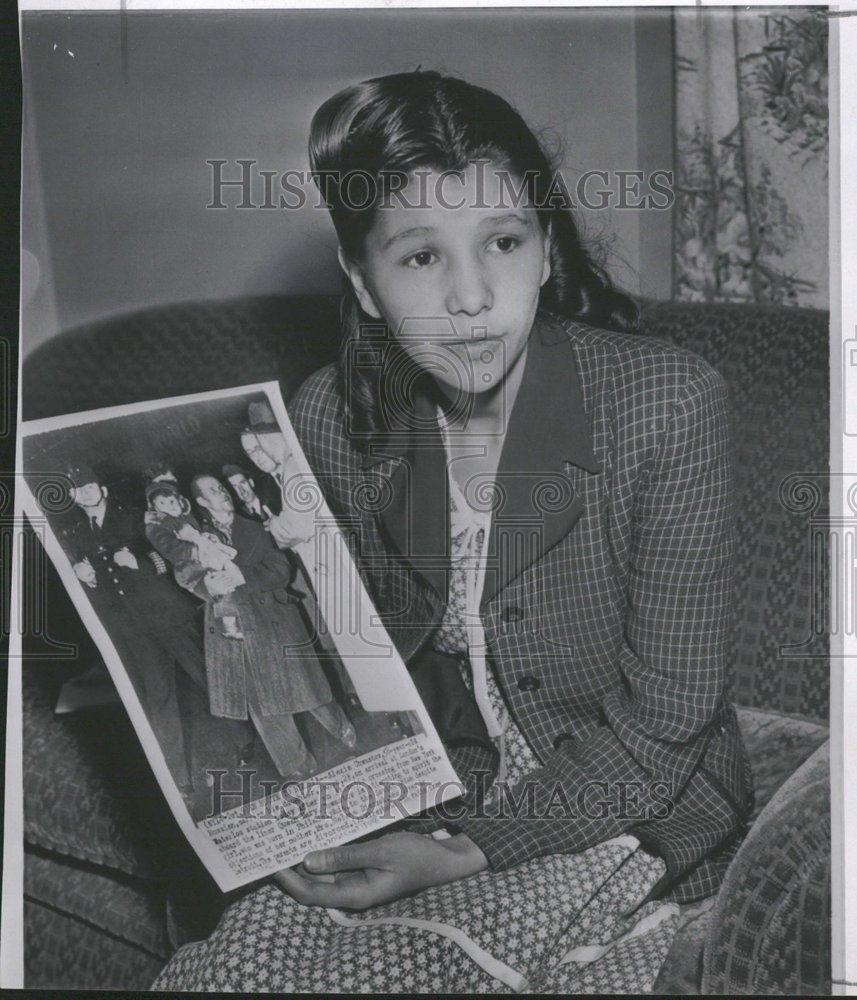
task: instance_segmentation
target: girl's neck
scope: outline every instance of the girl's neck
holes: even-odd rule
[[[500,438],[504,432],[523,378],[527,349],[526,345],[502,380],[489,390],[470,394],[468,406],[464,408],[467,415],[462,430],[470,436]],[[447,391],[446,387],[441,386],[444,397],[451,405],[461,401],[451,398],[452,390]]]

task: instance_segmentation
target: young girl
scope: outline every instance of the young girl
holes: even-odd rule
[[[363,562],[372,597],[417,684],[469,793],[433,818],[446,836],[401,830],[312,855],[276,879],[288,895],[278,902],[267,886],[227,915],[202,952],[182,952],[161,985],[243,986],[216,958],[264,907],[286,950],[301,953],[311,927],[327,958],[309,972],[276,948],[280,972],[262,977],[268,989],[451,991],[498,988],[620,992],[650,989],[669,936],[627,960],[647,934],[629,934],[628,912],[675,914],[653,900],[693,901],[713,894],[739,839],[751,801],[750,777],[734,711],[724,700],[725,649],[732,568],[731,497],[723,380],[699,357],[636,333],[637,312],[585,253],[552,166],[526,123],[503,99],[483,89],[429,71],[371,79],[336,94],[319,109],[312,123],[309,152],[338,236],[340,262],[348,280],[340,360],[311,377],[289,407],[295,428],[334,513],[363,529],[353,554]],[[384,481],[384,510],[361,509],[359,483]],[[367,913],[346,919],[339,908]]]
[[[203,532],[192,514],[189,500],[180,494],[175,482],[168,479],[155,479],[146,487],[147,509],[144,516],[146,536],[158,553],[171,563],[177,584],[190,590],[210,572],[233,568],[236,550],[222,542],[212,532]],[[223,637],[240,640],[245,638],[238,625],[237,608],[229,595],[224,595],[213,601],[214,616],[220,621]]]

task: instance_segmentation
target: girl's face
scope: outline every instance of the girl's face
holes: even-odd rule
[[[164,494],[156,495],[153,502],[156,510],[164,514],[176,517],[182,515],[182,506],[180,501],[176,496]]]
[[[353,285],[362,307],[370,316],[384,320],[410,357],[449,391],[482,393],[498,386],[522,355],[536,312],[540,289],[550,274],[548,235],[543,232],[534,209],[525,205],[513,207],[521,181],[489,165],[471,164],[462,175],[425,170],[411,176],[401,194],[379,209],[359,262],[348,261],[340,251],[340,260]]]

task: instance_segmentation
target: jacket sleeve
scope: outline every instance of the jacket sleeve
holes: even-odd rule
[[[679,390],[648,469],[642,472],[635,501],[624,638],[620,647],[616,686],[602,699],[601,722],[582,739],[567,737],[544,765],[513,787],[518,815],[509,807],[512,797],[453,822],[484,851],[493,869],[504,869],[543,854],[579,851],[633,828],[642,834],[677,801],[701,757],[722,705],[732,577],[733,507],[723,381],[713,369],[701,362],[694,376]]]
[[[145,534],[151,546],[174,566],[181,563],[195,561],[196,555],[196,546],[191,542],[178,538],[173,530],[164,524],[155,522],[145,524]]]

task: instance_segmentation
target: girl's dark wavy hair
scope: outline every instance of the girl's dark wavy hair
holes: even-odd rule
[[[609,330],[636,331],[639,311],[631,299],[614,288],[609,277],[584,248],[566,198],[556,196],[566,189],[557,186],[558,170],[520,115],[500,96],[454,77],[420,70],[371,79],[344,89],[326,101],[313,116],[308,151],[314,178],[330,212],[344,255],[358,262],[385,190],[385,178],[406,175],[419,168],[460,172],[473,162],[487,161],[523,182],[545,233],[550,225],[550,276],[541,290],[539,305],[555,313]],[[339,370],[346,409],[346,427],[360,439],[388,430],[385,373],[395,363],[400,386],[404,354],[385,330],[382,365],[355,365],[357,343],[379,337],[379,323],[364,313],[351,289],[342,301],[342,337]]]

